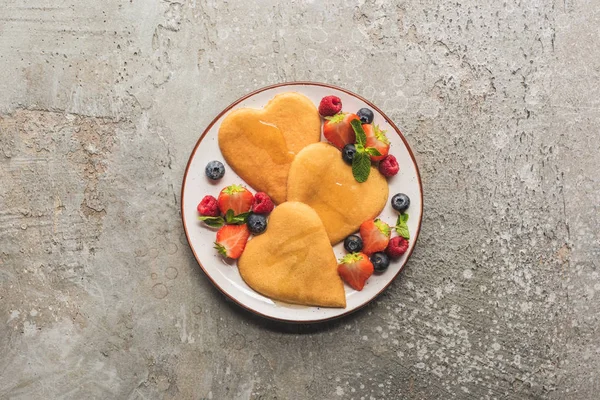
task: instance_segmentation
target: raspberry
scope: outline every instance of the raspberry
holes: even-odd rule
[[[320,115],[324,117],[332,116],[338,113],[342,110],[342,103],[340,98],[336,96],[331,95],[323,98],[320,103],[318,110]]]
[[[207,195],[202,200],[197,207],[198,212],[203,216],[211,216],[215,217],[220,215],[217,199],[213,196]]]
[[[254,197],[254,203],[252,207],[252,211],[257,214],[268,214],[273,210],[274,206],[273,202],[267,194],[263,192],[257,192]]]
[[[394,259],[398,258],[406,252],[410,243],[404,238],[399,236],[391,239],[385,251],[389,257]]]
[[[399,171],[399,166],[395,157],[390,154],[380,161],[379,168],[380,173],[386,177],[390,177],[396,175]]]

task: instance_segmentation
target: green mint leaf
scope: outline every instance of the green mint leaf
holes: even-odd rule
[[[396,226],[396,231],[398,234],[400,236],[408,240],[409,238],[410,240],[410,234],[407,226]]]
[[[395,229],[399,236],[400,236],[406,239],[410,239],[410,235],[409,230],[407,224],[408,219],[408,215],[409,214],[403,213],[398,216],[397,223]]]
[[[250,213],[248,212],[235,215],[232,209],[230,209],[226,212],[225,219],[226,224],[239,225],[246,223],[247,218]]]
[[[244,212],[246,213],[242,213],[236,216],[238,218],[242,219],[244,223],[247,219],[250,214],[250,212]]]
[[[362,152],[357,152],[354,157],[352,163],[352,169],[353,175],[357,182],[361,183],[366,181],[370,173],[371,165],[370,158],[366,153]]]
[[[203,222],[207,225],[211,227],[219,227],[223,226],[225,222],[223,218],[219,216],[220,217],[204,216],[199,216],[198,219]]]
[[[246,212],[233,217],[231,220],[230,224],[241,225],[245,223],[246,223],[248,216],[250,213],[251,212]]]
[[[351,121],[351,126],[352,126],[355,133],[356,139],[356,144],[364,146],[367,140],[366,135],[363,128],[362,127],[361,121],[357,119],[355,119]]]
[[[365,149],[366,153],[372,156],[381,156],[381,154],[377,149],[372,147],[369,147]]]

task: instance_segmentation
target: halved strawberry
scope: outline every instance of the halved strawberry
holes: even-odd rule
[[[230,208],[233,212],[235,216],[249,211],[253,203],[254,197],[250,191],[240,185],[230,185],[221,191],[218,197],[218,203],[221,213],[225,215]]]
[[[221,255],[229,258],[236,259],[240,257],[246,245],[250,233],[246,224],[241,225],[225,225],[218,230],[215,245],[215,247]]]
[[[390,143],[385,133],[386,131],[380,129],[378,125],[368,124],[363,124],[362,126],[367,138],[365,147],[371,147],[377,149],[381,155],[379,156],[370,155],[372,161],[377,161],[381,160],[389,153]]]
[[[379,219],[369,220],[362,223],[360,227],[360,234],[363,241],[363,252],[368,255],[377,252],[385,250],[390,240],[391,230],[389,225]]]
[[[341,259],[337,269],[340,276],[349,286],[359,291],[363,289],[366,281],[374,272],[374,268],[368,256],[362,253],[352,253],[346,255]]]
[[[323,127],[323,134],[328,141],[341,150],[346,144],[354,144],[356,139],[354,131],[350,123],[354,119],[360,120],[356,114],[350,113],[339,113],[331,117],[326,117]]]

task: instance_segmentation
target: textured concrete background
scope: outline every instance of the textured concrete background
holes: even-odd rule
[[[0,0],[0,398],[5,399],[172,399],[433,399],[597,398],[600,387],[600,270],[600,173],[600,3],[596,0],[527,0],[438,2],[433,0],[340,2],[294,1],[282,6],[276,1],[249,2],[129,0]],[[416,153],[425,187],[424,223],[418,246],[405,272],[384,295],[365,309],[339,321],[313,327],[280,325],[256,318],[227,301],[201,273],[185,241],[179,215],[180,184],[187,158],[201,131],[224,106],[257,87],[290,80],[315,80],[341,85],[374,101],[400,125]]]

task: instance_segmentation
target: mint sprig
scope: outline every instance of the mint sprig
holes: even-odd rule
[[[376,148],[370,147],[365,149],[365,152],[371,156],[381,156],[381,154]]]
[[[376,148],[370,147],[365,147],[367,139],[366,134],[363,128],[360,120],[354,119],[350,123],[355,133],[356,141],[355,146],[356,152],[352,161],[352,170],[354,178],[360,183],[365,182],[368,178],[371,168],[370,156],[381,156],[381,153]]]
[[[405,213],[401,213],[398,217],[395,229],[399,236],[400,236],[406,239],[410,239],[410,235],[408,227],[407,222],[409,218],[409,215]]]
[[[361,121],[357,119],[353,119],[351,122],[351,126],[352,126],[355,133],[356,139],[356,144],[364,147],[366,143],[367,138],[363,128],[362,127]]]
[[[203,222],[207,225],[211,227],[218,228],[226,224],[237,225],[241,225],[247,222],[247,219],[250,212],[243,213],[236,215],[234,215],[233,209],[229,209],[226,213],[224,218],[220,216],[216,217],[208,216],[199,216],[198,219]]]
[[[361,183],[366,181],[370,173],[371,164],[369,155],[363,151],[364,152],[359,152],[357,148],[357,151],[352,161],[352,171],[353,175],[357,182]]]
[[[220,216],[216,217],[208,216],[199,216],[198,219],[203,222],[207,225],[211,227],[218,228],[224,225],[225,223],[224,219]]]
[[[242,214],[234,215],[233,209],[230,209],[226,212],[225,217],[225,221],[227,224],[240,225],[246,223],[248,216],[251,212],[240,213]]]
[[[225,216],[225,220],[227,224],[240,225],[246,223],[248,216],[251,212],[242,213],[234,216],[233,210],[229,209],[226,214]]]

